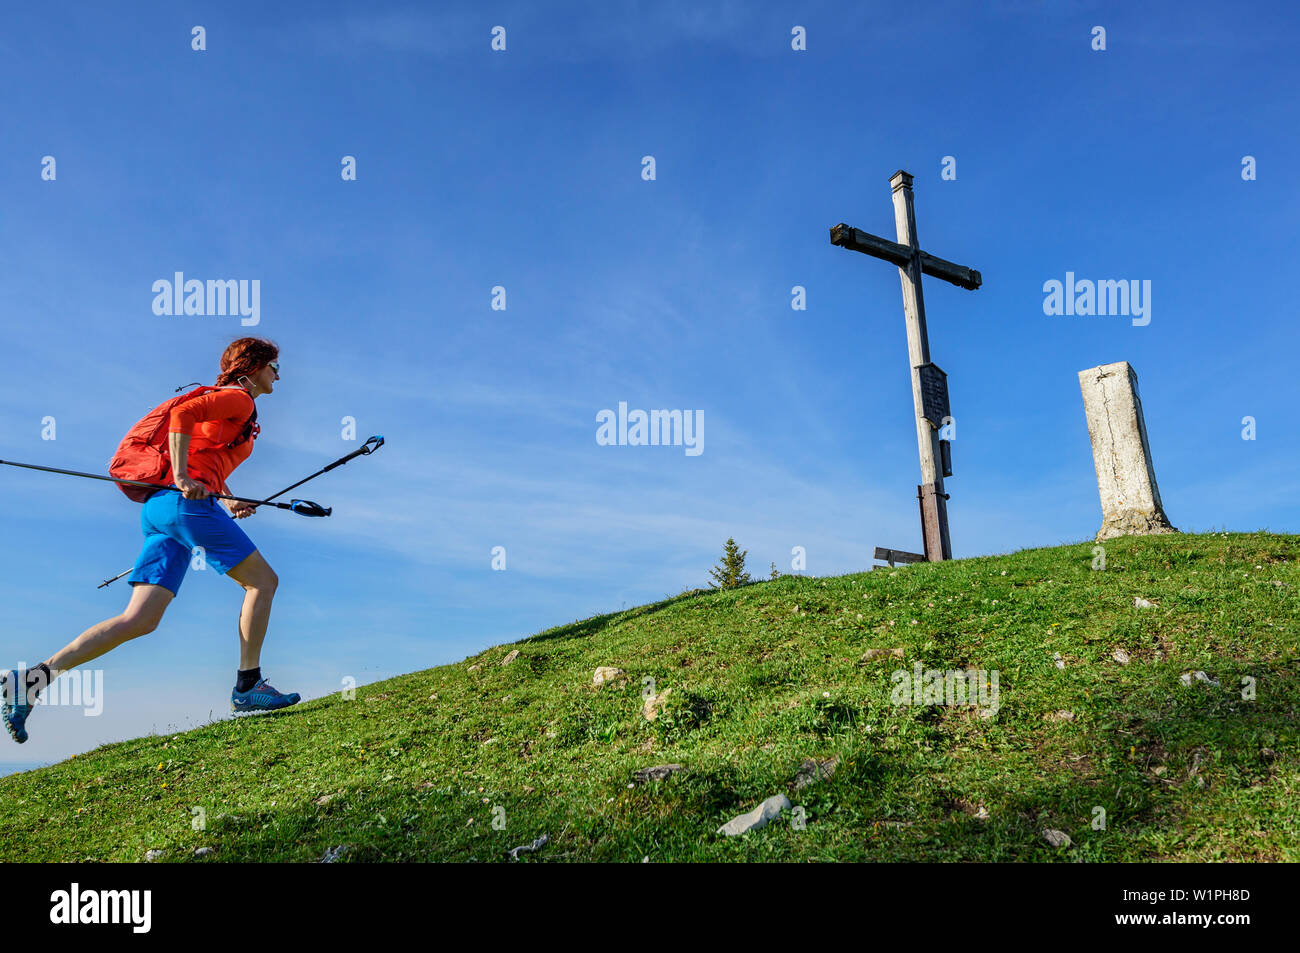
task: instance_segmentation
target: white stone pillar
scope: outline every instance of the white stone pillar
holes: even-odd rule
[[[1078,374],[1083,398],[1103,514],[1103,523],[1096,537],[1098,541],[1119,536],[1177,532],[1164,513],[1154,472],[1135,371],[1126,361],[1086,369]]]

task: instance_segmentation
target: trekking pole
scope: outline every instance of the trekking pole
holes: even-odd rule
[[[267,503],[314,478],[348,462],[361,455],[368,455],[383,446],[385,441],[383,435],[376,435],[370,437],[361,447],[349,454],[333,462],[320,470],[280,491],[266,498],[262,503]],[[124,571],[100,584],[97,588],[103,588],[130,573],[134,566]]]
[[[73,476],[138,487],[181,492],[177,487],[116,478],[95,474],[4,460],[0,460],[0,464],[16,467]],[[268,505],[309,517],[325,517],[331,515],[332,509],[308,500],[293,500],[288,503],[275,503],[268,500],[261,501],[218,494],[210,494],[215,498],[250,504],[255,506]],[[102,588],[133,570],[129,569],[96,587]]]
[[[0,460],[0,464],[41,471],[111,482],[122,485],[181,492],[177,487],[63,469],[4,460]],[[273,507],[298,513],[305,516],[318,517],[329,516],[333,510],[308,500],[293,500],[289,503],[275,503],[213,493],[210,497],[255,505],[269,505]]]

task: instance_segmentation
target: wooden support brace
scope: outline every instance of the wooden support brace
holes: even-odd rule
[[[917,486],[917,495],[919,503],[925,554],[927,561],[941,561],[951,558],[950,543],[947,532],[946,502],[948,498],[948,494],[938,492],[934,483]]]

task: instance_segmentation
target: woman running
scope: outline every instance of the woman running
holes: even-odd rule
[[[16,742],[27,741],[26,723],[39,694],[57,675],[101,656],[122,643],[154,631],[177,592],[198,546],[207,564],[236,581],[246,591],[239,620],[240,662],[231,702],[235,712],[274,710],[300,702],[298,693],[282,694],[261,677],[260,657],[278,577],[235,520],[253,515],[256,505],[229,503],[229,513],[211,494],[231,495],[225,480],[251,454],[258,432],[255,399],[272,392],[278,376],[278,348],[269,341],[248,336],[231,342],[222,356],[215,389],[175,405],[171,411],[168,437],[173,482],[178,491],[157,490],[143,503],[141,520],[146,542],[129,578],[133,591],[124,613],[91,627],[43,663],[25,671],[9,670],[0,682],[0,717]]]

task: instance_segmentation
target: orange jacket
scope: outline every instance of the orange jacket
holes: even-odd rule
[[[249,438],[232,447],[228,445],[240,437],[246,423],[255,411],[254,399],[240,386],[206,393],[172,408],[168,432],[190,435],[186,470],[189,477],[202,483],[212,492],[231,495],[225,480],[251,453],[260,428],[254,423]]]

